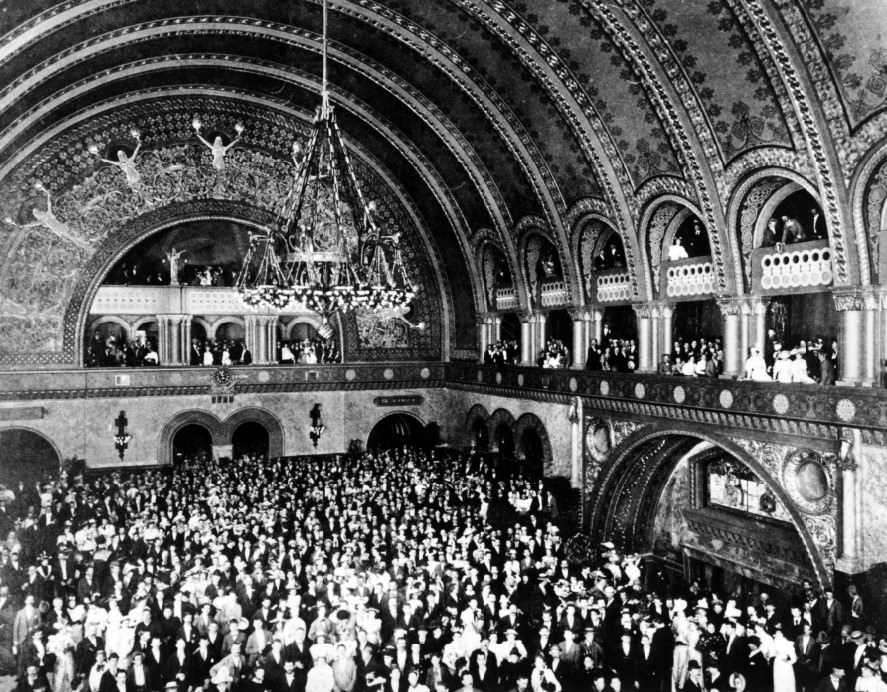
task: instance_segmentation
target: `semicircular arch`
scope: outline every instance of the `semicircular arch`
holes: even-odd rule
[[[190,409],[176,413],[165,422],[158,437],[156,457],[160,466],[172,466],[172,448],[175,435],[183,428],[189,425],[197,425],[209,431],[213,446],[219,444],[219,434],[221,423],[220,419],[211,413],[203,410],[195,409]]]
[[[269,458],[280,457],[284,455],[285,447],[285,436],[284,429],[278,417],[266,409],[257,407],[249,407],[238,410],[227,417],[219,427],[219,441],[215,444],[228,445],[233,444],[233,436],[235,431],[241,424],[249,422],[261,425],[268,433],[268,450]]]

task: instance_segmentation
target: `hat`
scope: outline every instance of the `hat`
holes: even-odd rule
[[[696,660],[690,660],[687,666],[688,670],[701,670],[701,664]]]
[[[859,630],[854,630],[850,635],[850,639],[854,641],[858,641],[862,639],[863,637],[863,633]]]
[[[233,680],[230,670],[227,667],[223,666],[216,670],[211,679],[211,683],[214,685],[227,684],[231,684]]]
[[[240,631],[245,631],[249,629],[250,625],[246,617],[241,617],[237,619],[237,626]]]
[[[163,689],[166,690],[177,690],[178,688],[178,683],[174,680],[165,683]]]
[[[605,548],[609,550],[614,550],[615,548],[615,544],[609,541],[605,542],[601,543],[601,547]]]
[[[820,631],[816,636],[816,642],[821,645],[826,644],[830,642],[828,635],[825,631]]]

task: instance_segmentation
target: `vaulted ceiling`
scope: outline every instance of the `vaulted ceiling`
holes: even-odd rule
[[[854,227],[849,201],[856,173],[879,144],[887,121],[887,15],[880,0],[390,0],[330,0],[330,81],[341,128],[360,159],[410,216],[447,316],[451,352],[474,347],[476,313],[484,309],[477,249],[480,238],[501,246],[520,284],[520,237],[531,228],[548,236],[558,249],[575,304],[583,301],[574,253],[576,226],[593,216],[621,234],[633,274],[635,300],[651,298],[646,226],[659,200],[691,207],[708,229],[721,292],[740,292],[734,193],[753,175],[785,171],[817,194],[846,266],[837,283],[865,283],[869,272],[864,230]],[[75,257],[31,256],[25,239],[29,210],[47,194],[34,188],[38,181],[48,190],[56,216],[69,231],[87,216],[95,228],[79,231],[95,244],[110,242],[104,234],[157,207],[159,196],[121,213],[129,202],[114,193],[126,190],[87,149],[110,150],[132,140],[130,129],[141,131],[144,151],[166,156],[177,147],[196,145],[191,123],[195,116],[220,132],[232,133],[235,121],[246,125],[241,147],[271,166],[288,161],[290,142],[309,122],[319,94],[321,6],[316,0],[156,0],[16,1],[0,4],[0,212],[13,220],[0,239],[2,313],[30,310],[61,330],[63,309],[89,278],[76,273],[100,267],[85,250]],[[263,183],[238,187],[242,207],[259,207]],[[25,285],[35,267],[61,284]],[[195,201],[171,193],[163,205]]]

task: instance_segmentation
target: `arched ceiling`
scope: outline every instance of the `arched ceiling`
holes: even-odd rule
[[[551,0],[330,0],[330,82],[344,135],[414,211],[430,259],[440,267],[436,288],[455,316],[450,345],[454,351],[474,347],[474,314],[484,304],[476,253],[479,238],[493,238],[505,252],[513,276],[521,277],[518,235],[539,226],[559,250],[572,296],[582,295],[574,257],[576,218],[593,211],[622,235],[638,301],[650,297],[651,272],[645,225],[660,198],[687,201],[709,231],[721,293],[742,292],[735,218],[728,215],[735,190],[763,167],[788,169],[809,182],[826,210],[832,242],[846,266],[835,273],[838,284],[867,281],[866,244],[855,236],[848,203],[853,174],[881,139],[887,119],[887,15],[880,0]],[[147,151],[195,141],[188,125],[194,115],[229,133],[238,119],[246,126],[241,146],[282,162],[288,159],[290,120],[308,118],[319,98],[321,6],[317,0],[203,0],[198,3],[132,0],[15,0],[0,7],[0,213],[20,220],[39,179],[55,198],[78,185],[100,167],[86,146],[126,142],[131,128],[139,127]],[[22,234],[8,226],[0,238],[0,259],[8,270],[21,250]]]

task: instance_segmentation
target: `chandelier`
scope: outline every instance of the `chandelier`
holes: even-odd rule
[[[358,309],[379,312],[387,311],[406,312],[415,294],[403,263],[399,232],[384,233],[375,220],[376,204],[366,199],[343,142],[329,98],[327,76],[327,1],[323,0],[322,84],[321,101],[315,112],[312,133],[306,146],[294,141],[292,151],[295,168],[294,180],[278,212],[273,228],[267,233],[250,235],[249,247],[236,282],[243,301],[250,306],[281,310],[291,305],[318,313],[322,317],[321,336],[332,334],[329,319],[335,313]]]

